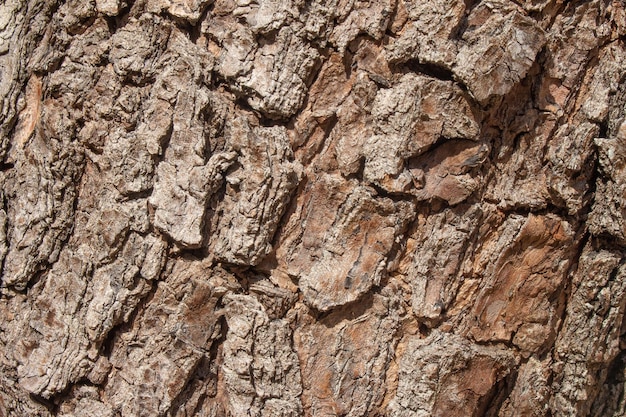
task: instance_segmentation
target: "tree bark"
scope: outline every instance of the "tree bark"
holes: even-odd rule
[[[619,0],[432,0],[344,0],[6,0],[0,8],[0,416],[587,416],[626,416],[626,264],[626,4]]]

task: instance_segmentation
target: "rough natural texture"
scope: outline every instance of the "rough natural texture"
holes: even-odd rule
[[[432,1],[254,0],[8,0],[0,4],[0,417],[251,416],[385,416],[626,417],[626,7],[621,0],[436,0]]]

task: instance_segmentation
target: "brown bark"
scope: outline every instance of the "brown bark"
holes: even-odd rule
[[[626,265],[626,6],[622,0],[563,1],[559,0],[310,1],[288,0],[7,0],[0,9],[0,416],[620,416],[626,416]]]

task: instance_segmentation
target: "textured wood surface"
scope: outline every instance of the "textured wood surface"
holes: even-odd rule
[[[125,416],[277,416],[460,416],[626,416],[626,4],[619,0],[418,0],[5,0],[0,6],[0,416],[120,417]]]

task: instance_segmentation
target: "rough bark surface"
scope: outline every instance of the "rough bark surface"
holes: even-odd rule
[[[0,7],[0,416],[186,417],[197,416],[500,416],[626,416],[626,4],[619,0],[381,0],[5,0]]]

